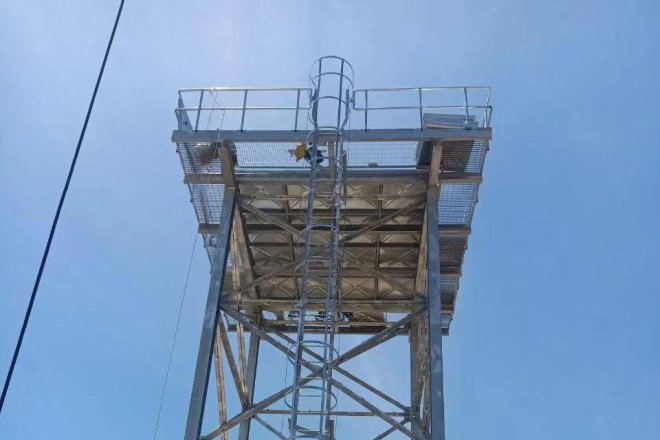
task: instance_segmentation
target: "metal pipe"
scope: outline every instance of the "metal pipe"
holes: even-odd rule
[[[243,102],[243,104],[241,120],[240,131],[244,131],[244,124],[246,108],[247,99],[248,91],[246,88],[244,91]]]
[[[197,131],[202,107],[203,98],[204,94],[204,90],[201,90],[200,92],[200,96],[198,105],[196,118],[195,127],[195,131]]]

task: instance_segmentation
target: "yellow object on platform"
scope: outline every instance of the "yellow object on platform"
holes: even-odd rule
[[[299,161],[304,158],[305,153],[306,149],[306,144],[307,143],[303,142],[299,144],[298,144],[295,150],[295,155],[296,161]]]

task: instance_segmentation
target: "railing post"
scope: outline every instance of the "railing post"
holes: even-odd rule
[[[196,132],[198,130],[198,126],[200,117],[202,104],[203,102],[204,90],[201,90],[200,92],[200,96],[198,106],[196,118],[195,129]]]
[[[419,113],[420,125],[420,129],[423,129],[423,106],[422,91],[422,87],[418,88],[419,106]]]
[[[364,118],[364,131],[367,131],[368,129],[368,90],[366,90],[364,91],[365,95],[365,108],[364,113],[365,111]],[[355,101],[354,104],[355,106]]]
[[[294,131],[297,131],[298,129],[298,122],[300,103],[300,89],[297,89],[297,97],[295,114],[295,118]]]
[[[467,87],[463,87],[464,91],[465,103],[465,112],[466,116],[465,127],[466,129],[470,129],[469,122],[469,111],[468,98]]]
[[[240,131],[244,131],[244,122],[246,110],[246,106],[248,90],[246,89],[245,88],[244,92],[241,121],[240,130]]]

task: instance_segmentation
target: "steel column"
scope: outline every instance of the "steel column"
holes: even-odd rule
[[[216,244],[216,249],[209,287],[195,373],[192,390],[184,440],[197,440],[200,435],[208,387],[210,368],[213,357],[213,352],[219,315],[222,287],[226,270],[231,228],[233,217],[236,192],[234,188],[225,188],[220,224]]]
[[[442,336],[442,306],[440,286],[440,261],[438,215],[439,187],[433,186],[428,188],[427,215],[427,241],[428,263],[428,309],[430,368],[429,372],[430,392],[428,396],[430,407],[430,426],[433,440],[445,440],[444,400],[443,379]]]

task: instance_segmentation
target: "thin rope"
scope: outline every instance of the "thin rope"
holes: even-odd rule
[[[293,347],[293,343],[287,343],[287,353],[285,356],[285,368],[284,383],[284,387],[286,387],[288,383],[288,365],[290,362],[288,352],[290,352]],[[284,422],[285,414],[282,414],[281,419],[280,430],[280,434],[284,434]],[[286,404],[283,399],[282,409],[286,411]],[[284,399],[286,399],[286,395]]]
[[[114,39],[124,4],[124,0],[121,0],[112,31],[104,56],[84,122],[66,180],[51,227],[48,238],[27,308],[9,369],[4,384],[0,400],[0,414],[2,411],[5,400],[11,381],[15,367],[29,321],[42,276],[48,257],[53,238],[58,224],[60,215],[68,190],[88,124],[106,64]]]
[[[162,410],[172,362],[182,314],[182,311],[186,295],[196,248],[199,234],[196,231],[186,276],[182,296],[180,301],[176,324],[171,347],[161,394],[157,418],[156,420],[153,438],[155,440],[157,437]]]

